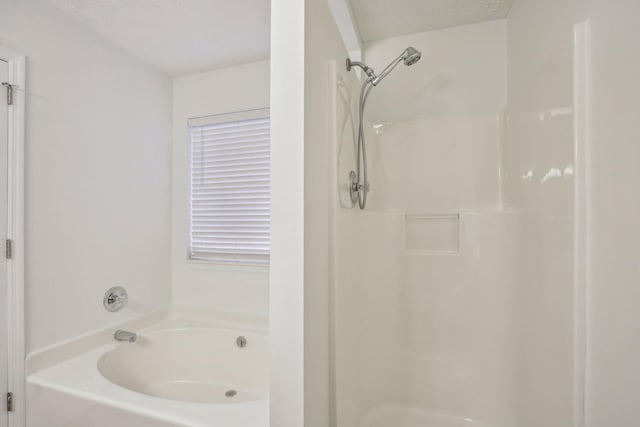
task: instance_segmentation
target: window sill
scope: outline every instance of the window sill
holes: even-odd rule
[[[191,259],[185,259],[184,261],[189,269],[203,271],[228,271],[248,273],[268,273],[270,268],[269,264],[257,264],[239,263],[219,261],[214,261]]]

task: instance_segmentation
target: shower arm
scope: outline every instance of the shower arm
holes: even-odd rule
[[[350,71],[352,67],[356,66],[362,69],[368,76],[366,80],[367,82],[371,82],[372,86],[377,86],[380,82],[383,79],[390,73],[391,73],[396,66],[405,59],[406,53],[407,52],[403,52],[386,67],[383,70],[379,75],[375,74],[374,70],[363,63],[358,61],[352,61],[347,57],[346,64],[347,71]]]
[[[351,61],[349,57],[346,60],[346,67],[347,71],[351,71],[352,67],[356,66],[362,69],[367,75],[368,76],[367,81],[371,81],[376,78],[376,76],[373,69],[369,67],[363,63],[358,61]]]
[[[391,73],[396,66],[401,62],[403,61],[405,55],[403,51],[403,53],[395,59],[388,65],[384,68],[382,72],[377,76],[376,77],[374,73],[374,77],[371,81],[372,85],[376,87],[378,83],[390,73]]]

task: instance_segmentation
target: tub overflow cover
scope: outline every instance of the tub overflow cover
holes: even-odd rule
[[[243,336],[239,336],[236,340],[236,343],[239,348],[243,348],[246,347],[247,343],[247,339]]]

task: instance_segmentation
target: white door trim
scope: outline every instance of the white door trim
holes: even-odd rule
[[[24,163],[26,61],[24,56],[0,45],[0,58],[8,63],[9,82],[13,87],[13,102],[8,110],[8,237],[13,243],[12,258],[8,263],[8,291],[7,295],[8,323],[8,386],[13,395],[13,411],[9,415],[8,427],[25,427],[25,375],[24,371],[25,351],[24,296]],[[4,404],[2,397],[0,404]],[[1,99],[4,103],[4,94]]]

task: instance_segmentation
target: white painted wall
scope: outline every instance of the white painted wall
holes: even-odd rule
[[[8,0],[0,2],[0,39],[3,44],[26,55],[29,90],[26,101],[26,242],[16,242],[26,246],[26,343],[28,352],[124,319],[170,302],[170,221],[170,125],[171,81],[163,74],[123,52],[71,19],[41,2]],[[103,292],[117,283],[129,290],[130,304],[119,313],[107,313],[102,306]]]
[[[214,264],[203,262],[188,261],[187,255],[188,235],[188,199],[189,147],[187,120],[191,118],[269,107],[269,60],[175,78],[173,84],[172,227],[172,298],[174,304],[192,306],[224,311],[264,315],[268,313],[269,284],[268,277],[268,267],[251,267]]]
[[[638,163],[640,156],[640,50],[637,45],[640,38],[640,3],[634,0],[612,2],[605,0],[590,0],[588,13],[589,104],[589,216],[588,221],[589,243],[588,257],[589,273],[588,300],[587,427],[636,426],[640,417],[640,363],[640,311],[637,306],[640,299],[640,275],[638,267],[640,256],[640,234],[637,229],[640,216],[640,195],[637,190],[640,174]]]
[[[270,329],[270,425],[281,427],[299,427],[305,425],[305,362],[304,358],[305,322],[305,261],[304,256],[305,230],[304,215],[305,143],[305,6],[306,2],[298,0],[272,0],[271,5],[271,140],[271,239],[269,315]]]
[[[344,63],[347,54],[326,2],[320,1],[276,0],[272,2],[272,168],[272,242],[270,306],[271,337],[271,425],[282,427],[325,427],[329,425],[329,317],[330,249],[329,242],[330,206],[333,200],[327,187],[333,167],[329,158],[335,136],[330,125],[335,119],[332,102],[336,89],[329,83],[335,80],[334,67]]]

